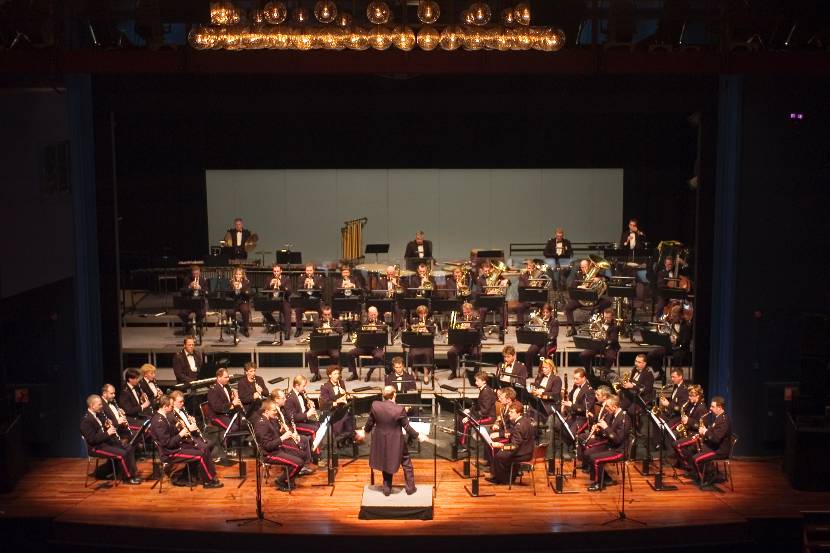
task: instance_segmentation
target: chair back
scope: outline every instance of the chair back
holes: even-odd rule
[[[739,439],[737,435],[736,434],[732,434],[730,438],[730,446],[727,455],[727,459],[731,460],[735,446]]]
[[[205,401],[199,404],[200,412],[201,412],[205,427],[212,424],[209,409],[208,403],[209,402]]]
[[[547,453],[548,445],[547,443],[540,443],[534,446],[532,461],[534,465],[540,460],[544,461],[546,457]]]
[[[92,457],[93,455],[85,438],[81,433],[81,438],[83,443],[88,457]]]

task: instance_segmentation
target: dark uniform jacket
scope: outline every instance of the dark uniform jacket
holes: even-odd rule
[[[654,375],[649,367],[646,367],[641,371],[632,370],[631,381],[635,386],[630,389],[621,388],[620,393],[620,407],[624,410],[636,414],[641,412],[642,406],[636,398],[638,394],[647,405],[654,399]]]
[[[241,403],[246,410],[246,412],[255,401],[253,396],[256,391],[255,384],[259,384],[262,390],[260,393],[261,396],[260,400],[268,397],[269,393],[263,378],[257,375],[254,383],[249,382],[247,378],[243,378],[237,382],[237,389]]]
[[[148,418],[152,415],[151,406],[143,410],[140,403],[142,391],[140,386],[134,386],[135,395],[129,385],[125,384],[119,394],[118,399],[119,404],[124,410],[126,415],[132,418]],[[148,399],[152,402],[152,398],[148,395]],[[137,394],[138,399],[135,398]]]
[[[566,258],[573,258],[573,251],[571,243],[568,239],[564,238],[562,240],[563,247],[561,256],[556,255],[556,239],[555,237],[548,240],[544,249],[543,254],[544,258],[551,258],[555,259]]]
[[[373,402],[371,408],[368,419],[364,427],[366,433],[375,431],[371,441],[370,458],[370,465],[373,469],[388,473],[395,473],[400,466],[403,456],[408,453],[404,436],[401,430],[403,428],[409,437],[416,438],[418,433],[409,423],[405,408],[389,400]]]
[[[672,421],[679,420],[681,415],[681,409],[683,405],[688,399],[688,388],[685,381],[678,386],[674,386],[671,394],[668,396],[669,404],[665,409],[666,417],[667,420]]]
[[[569,417],[575,419],[582,418],[586,418],[588,412],[593,412],[596,401],[596,397],[595,392],[588,382],[586,381],[580,389],[575,383],[567,397],[567,398],[573,402],[569,409]],[[574,390],[578,390],[578,394],[574,395]]]
[[[705,419],[707,431],[703,437],[703,446],[715,452],[719,456],[724,457],[728,456],[731,445],[731,423],[725,412],[719,416],[712,414]]]
[[[478,420],[482,420],[494,421],[496,416],[497,400],[497,395],[495,391],[485,384],[479,391],[479,395],[471,410],[471,414]]]
[[[707,407],[700,401],[694,404],[690,402],[683,408],[683,412],[688,418],[686,425],[685,425],[689,434],[696,432],[699,426],[700,419],[708,413]]]
[[[535,431],[531,419],[525,416],[521,416],[518,420],[512,423],[509,442],[505,447],[505,451],[509,451],[514,458],[526,459],[530,459],[533,454]]]
[[[180,450],[184,444],[184,439],[179,434],[179,430],[176,426],[176,420],[175,416],[172,412],[168,415],[161,411],[159,411],[152,417],[151,421],[150,432],[161,448],[163,456],[168,456],[173,454]]]
[[[405,258],[418,258],[418,244],[414,240],[407,243],[404,255]],[[432,242],[428,240],[423,240],[423,260],[429,260],[432,256]]]
[[[191,368],[184,350],[180,350],[174,354],[173,361],[173,371],[178,383],[188,383],[194,380],[198,380],[201,371],[204,364],[204,360],[203,355],[200,351],[194,350],[193,357],[196,369],[195,373]]]
[[[341,379],[339,383],[339,394],[336,392],[335,387],[330,380],[327,381],[321,386],[319,398],[320,409],[326,411],[331,410],[333,403],[347,392],[345,384]]]
[[[503,364],[500,364],[497,371],[496,378],[503,386],[508,385],[506,381],[501,380],[501,376],[510,377],[510,385],[514,384],[525,388],[525,383],[528,377],[527,368],[524,364],[517,360],[514,360],[511,373],[507,373]]]
[[[228,420],[233,414],[233,407],[228,396],[232,397],[231,390],[229,385],[223,386],[216,382],[209,390],[207,395],[208,409],[208,413],[211,420],[216,419],[222,420],[227,427]]]
[[[111,436],[102,428],[105,423],[106,416],[102,413],[94,415],[87,410],[81,420],[80,425],[80,431],[90,449],[105,444],[110,445],[121,446],[117,436]]]
[[[409,372],[405,372],[399,376],[393,372],[389,373],[385,378],[385,385],[395,387],[397,393],[405,393],[417,390],[416,382],[413,375]]]
[[[270,420],[262,416],[257,418],[254,424],[254,429],[257,441],[262,450],[267,453],[274,453],[282,448],[283,443],[280,437],[279,424],[279,419],[274,420]]]
[[[629,419],[622,410],[608,417],[603,417],[606,421],[610,420],[608,428],[601,430],[600,435],[608,440],[606,446],[609,449],[617,452],[624,452],[630,424]]]
[[[557,409],[558,411],[561,401],[562,379],[557,375],[551,374],[548,378],[541,397],[541,399],[547,409]],[[541,371],[535,378],[534,383],[536,387],[540,387],[542,381],[545,377]]]
[[[298,423],[310,422],[306,413],[307,409],[308,411],[306,402],[303,396],[308,397],[304,394],[300,395],[293,388],[287,395],[286,402],[283,408],[283,412],[288,420],[293,416],[295,422]]]

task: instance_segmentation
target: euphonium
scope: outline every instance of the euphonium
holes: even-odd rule
[[[490,275],[486,277],[486,284],[487,288],[484,294],[491,295],[501,295],[502,291],[498,288],[500,279],[503,272],[506,271],[506,265],[500,261],[491,261],[491,270]]]
[[[623,384],[630,382],[631,375],[631,371],[627,371],[629,372],[624,373],[621,379],[618,380],[613,383],[612,386],[615,391],[619,393],[620,389],[621,389]]]
[[[579,287],[583,289],[587,289],[595,291],[598,297],[605,293],[607,289],[607,285],[603,279],[599,277],[599,273],[604,270],[610,269],[611,265],[608,261],[598,256],[591,254],[588,259],[589,268],[583,280],[583,282]],[[587,306],[593,306],[594,302],[586,300],[579,300],[582,305]]]

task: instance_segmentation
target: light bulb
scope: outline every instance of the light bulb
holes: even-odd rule
[[[528,26],[531,21],[531,12],[529,4],[525,2],[520,2],[515,6],[513,10],[515,23],[519,25]]]
[[[450,25],[444,28],[441,33],[439,43],[440,47],[444,50],[450,51],[455,50],[460,47],[463,35],[462,30],[457,26]]]
[[[425,24],[419,31],[417,35],[417,43],[420,49],[427,51],[433,50],[438,46],[441,36],[439,32],[433,27]]]
[[[374,25],[369,29],[368,38],[369,46],[377,50],[385,50],[389,48],[392,42],[389,29],[383,25]]]
[[[383,1],[373,0],[367,5],[366,12],[366,16],[368,21],[373,24],[378,25],[386,24],[389,20],[391,15],[391,11],[387,3]]]
[[[339,27],[346,29],[350,27],[353,21],[353,18],[351,14],[347,12],[341,12],[335,19],[334,23]]]
[[[348,36],[347,42],[347,46],[349,49],[361,51],[369,48],[368,31],[362,27],[356,26],[351,29],[351,31]]]
[[[263,9],[265,19],[269,24],[278,25],[284,23],[288,16],[288,11],[284,2],[280,1],[270,2],[266,3]]]
[[[431,24],[436,22],[440,17],[440,6],[435,0],[420,0],[417,11],[417,16],[420,21],[425,24]]]
[[[327,24],[335,20],[337,13],[337,8],[335,4],[332,0],[318,0],[314,7],[314,16],[320,23]]]
[[[488,4],[484,2],[475,2],[469,7],[468,12],[473,25],[480,26],[486,25],[490,21],[492,13]]]
[[[416,41],[416,36],[414,32],[411,28],[402,25],[396,27],[392,32],[392,42],[395,47],[403,51],[410,51],[414,48]]]

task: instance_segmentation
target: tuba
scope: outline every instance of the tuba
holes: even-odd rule
[[[591,338],[595,340],[605,341],[607,337],[607,326],[601,313],[595,313],[589,321],[589,330]]]
[[[583,284],[578,287],[594,291],[598,297],[605,293],[607,289],[607,285],[603,279],[599,277],[599,273],[604,270],[610,269],[611,266],[609,262],[603,258],[593,254],[588,256],[589,268],[583,280]],[[586,306],[593,306],[595,303],[587,300],[579,300],[581,305]]]
[[[486,287],[485,295],[502,295],[502,291],[498,287],[502,273],[506,271],[506,265],[500,261],[491,261],[491,270],[490,274],[486,279]]]

